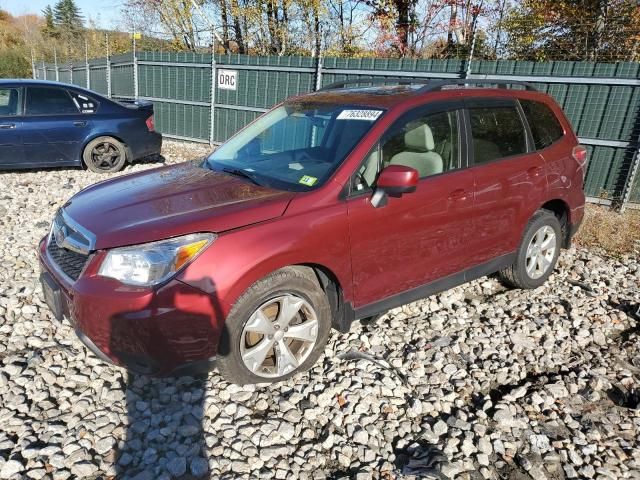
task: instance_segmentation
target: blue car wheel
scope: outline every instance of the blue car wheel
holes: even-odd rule
[[[88,169],[97,173],[110,173],[120,171],[124,166],[127,160],[126,149],[124,145],[113,137],[102,136],[96,138],[87,144],[83,153],[83,160]]]

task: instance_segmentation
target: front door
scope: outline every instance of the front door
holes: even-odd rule
[[[67,90],[59,87],[27,87],[25,115],[23,126],[23,137],[25,157],[25,162],[32,166],[45,165],[59,165],[78,163],[80,159],[83,143],[88,134],[89,124],[86,116],[81,113]]]
[[[22,119],[21,115],[22,107],[22,89],[17,87],[0,87],[0,168],[13,167],[22,163],[23,159],[22,130]]]
[[[460,139],[461,113],[453,106],[442,105],[436,108],[423,107],[403,115],[388,131],[363,163],[353,182],[351,197],[347,199],[349,220],[355,308],[360,308],[416,288],[466,269],[469,255],[467,245],[471,231],[470,215],[473,207],[473,174],[466,168],[466,156]],[[375,188],[376,172],[390,164],[401,164],[417,169],[421,176],[416,191],[397,198],[389,197],[387,205],[376,208],[371,204],[371,193]]]

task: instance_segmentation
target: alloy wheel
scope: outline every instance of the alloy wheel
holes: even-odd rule
[[[96,167],[102,170],[110,170],[120,161],[121,153],[117,146],[109,142],[102,142],[94,146],[91,152],[91,161]]]
[[[532,279],[537,279],[543,276],[549,269],[553,262],[557,246],[557,240],[555,230],[547,225],[538,229],[531,239],[527,248],[526,255],[526,271],[528,276]]]
[[[253,374],[261,377],[272,378],[282,377],[298,368],[307,358],[315,346],[318,335],[318,321],[316,313],[312,306],[305,299],[293,294],[286,294],[269,300],[256,309],[244,325],[240,340],[240,353],[245,366]]]

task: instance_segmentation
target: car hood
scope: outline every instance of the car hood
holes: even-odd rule
[[[151,170],[98,183],[79,192],[63,207],[66,213],[77,223],[95,235],[95,248],[100,249],[149,242],[179,235],[203,231],[220,232],[268,220],[282,215],[294,193],[254,185],[247,180],[203,168],[197,162],[186,162],[180,164]]]

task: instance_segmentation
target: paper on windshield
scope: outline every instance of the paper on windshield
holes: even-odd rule
[[[380,115],[383,112],[379,110],[370,110],[343,110],[337,117],[338,120],[356,120],[375,121]]]

